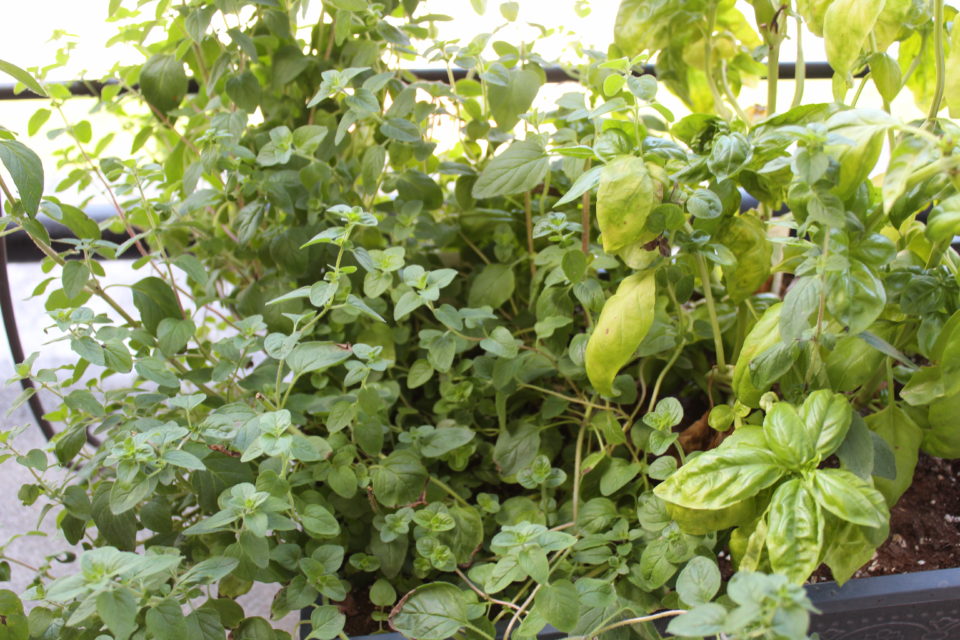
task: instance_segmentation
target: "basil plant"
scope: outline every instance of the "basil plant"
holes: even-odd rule
[[[69,40],[52,66],[0,67],[45,100],[22,132],[0,127],[4,223],[29,234],[49,275],[33,294],[45,300],[51,336],[68,344],[75,358],[54,368],[18,362],[14,380],[33,379],[60,431],[47,448],[22,451],[13,432],[0,435],[3,459],[28,466],[36,481],[18,493],[63,534],[25,593],[0,592],[0,625],[13,638],[119,639],[343,637],[392,629],[417,640],[533,638],[549,625],[576,638],[683,637],[806,639],[813,607],[800,585],[823,564],[842,583],[887,539],[890,509],[909,486],[920,455],[960,457],[960,431],[951,419],[960,403],[960,261],[950,242],[960,231],[958,127],[940,111],[960,109],[955,10],[943,3],[853,0],[785,3],[622,0],[607,51],[577,48],[565,94],[549,102],[544,41],[566,36],[539,25],[531,42],[508,42],[499,35],[509,23],[537,20],[526,3],[470,4],[503,22],[468,41],[444,39],[447,19],[416,0],[111,0],[101,4],[122,43],[144,58],[109,70],[87,120],[66,86],[45,79],[69,59]],[[788,26],[822,37],[835,74],[828,97],[812,102],[808,83],[777,77]],[[109,277],[114,258],[133,255],[132,306],[120,303]],[[273,589],[269,619],[247,615],[236,598],[264,585]],[[908,121],[892,111],[893,100],[907,91],[928,116]],[[93,191],[105,195],[116,215],[97,221],[84,212]],[[28,138],[43,131],[60,146],[54,160],[39,158]],[[70,239],[50,239],[43,217],[70,228]],[[759,82],[767,105],[746,105],[746,88]],[[0,543],[1,576],[22,568]],[[441,80],[419,78],[409,70],[424,63],[441,71]],[[867,85],[881,97],[875,109],[856,106]],[[54,161],[63,180],[45,191],[43,175]],[[279,628],[279,619],[303,610],[302,628]]]

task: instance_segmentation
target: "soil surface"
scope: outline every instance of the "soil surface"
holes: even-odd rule
[[[921,454],[911,486],[891,511],[891,532],[889,538],[877,551],[872,560],[854,574],[853,578],[888,575],[960,567],[960,460],[948,461]],[[831,580],[829,569],[824,565],[811,578],[812,583]]]

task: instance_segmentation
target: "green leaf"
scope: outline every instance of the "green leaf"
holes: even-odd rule
[[[763,424],[764,433],[769,447],[785,465],[797,470],[814,457],[816,433],[811,431],[791,404],[783,402],[775,404],[765,416]]]
[[[874,476],[874,485],[885,497],[888,505],[892,508],[911,485],[918,460],[919,450],[926,436],[924,432],[908,415],[895,405],[889,405],[879,412],[866,417],[865,422],[868,427],[888,444],[892,451],[895,463],[895,477],[891,479]],[[934,407],[930,407],[931,425],[935,424],[936,414]],[[955,422],[951,419],[951,431],[956,432]]]
[[[315,504],[309,504],[299,514],[300,518],[305,530],[313,537],[331,537],[340,534],[340,526],[336,518],[325,507]]]
[[[468,624],[467,607],[463,594],[458,588],[448,583],[438,582],[421,586],[408,593],[391,615],[390,620],[391,627],[405,636],[419,640],[445,640],[455,634],[464,626]]]
[[[641,466],[638,462],[629,463],[625,460],[617,458],[612,460],[608,468],[603,472],[600,482],[600,491],[602,496],[609,496],[615,493],[626,485],[641,472]]]
[[[194,471],[202,471],[206,468],[202,461],[194,455],[186,451],[182,450],[172,449],[164,452],[162,458],[168,463],[178,467]]]
[[[166,113],[178,107],[186,94],[188,89],[188,79],[184,71],[183,63],[174,56],[167,54],[156,54],[147,61],[140,70],[140,90],[145,100],[161,113]]]
[[[474,431],[467,427],[454,426],[452,427],[439,427],[419,440],[421,455],[430,458],[440,457],[472,441],[475,435]]]
[[[427,473],[416,454],[410,449],[401,449],[393,452],[371,470],[372,487],[374,495],[381,504],[388,507],[394,507],[414,502],[423,490],[427,477]]]
[[[324,0],[324,2],[329,4],[338,9],[346,11],[352,11],[357,12],[366,10],[368,6],[367,0]]]
[[[667,628],[668,633],[676,636],[689,637],[695,637],[714,636],[725,631],[727,627],[727,611],[722,605],[714,603],[707,603],[696,607],[671,620]]]
[[[519,121],[521,116],[529,111],[542,84],[541,75],[530,69],[512,69],[507,72],[507,79],[504,85],[488,83],[487,87],[489,97],[491,114],[501,130],[506,131],[512,130]]]
[[[118,586],[109,590],[101,592],[96,599],[97,613],[111,632],[116,640],[127,640],[137,627],[136,619],[139,608],[133,592],[128,587]]]
[[[421,133],[418,127],[413,123],[408,120],[400,118],[388,118],[380,127],[380,132],[385,136],[402,142],[415,143],[421,141]]]
[[[662,499],[688,508],[713,510],[728,507],[754,495],[778,481],[784,472],[779,460],[769,451],[744,444],[731,447],[722,447],[706,452],[688,462],[666,480],[654,489],[654,493]]]
[[[310,617],[311,630],[306,640],[314,639],[321,640],[332,640],[342,632],[346,621],[345,615],[334,605],[323,605],[315,608]]]
[[[752,159],[753,155],[752,145],[741,132],[719,135],[714,141],[710,154],[707,159],[707,167],[718,182],[734,176]]]
[[[168,317],[161,320],[157,327],[157,333],[158,343],[161,353],[168,357],[180,353],[186,346],[196,331],[196,327],[192,320]]]
[[[731,299],[737,302],[747,299],[761,288],[770,274],[773,249],[771,242],[767,239],[766,228],[763,222],[755,216],[742,214],[726,221],[722,226],[717,239],[734,254],[737,261],[735,265],[723,265],[722,269],[728,293]]]
[[[604,166],[593,167],[581,174],[574,182],[569,189],[559,201],[553,206],[558,207],[573,201],[584,193],[593,189],[599,185]]]
[[[570,632],[575,628],[579,617],[580,602],[578,593],[573,583],[566,579],[559,579],[544,585],[535,597],[535,605],[537,609],[547,622],[563,632]]]
[[[517,19],[519,10],[519,2],[505,2],[500,4],[500,11],[503,17],[508,21],[512,22]]]
[[[222,579],[231,573],[236,569],[239,564],[239,559],[222,556],[214,556],[200,562],[189,569],[180,579],[180,584],[211,584]]]
[[[409,371],[407,381],[407,387],[410,389],[418,388],[430,380],[434,376],[435,370],[431,364],[425,359],[419,359],[414,362]]]
[[[841,585],[849,579],[856,571],[873,557],[876,548],[887,538],[888,531],[880,530],[879,535],[870,529],[844,521],[835,521],[835,525],[831,527],[826,536],[827,543],[825,547],[824,562],[828,565],[835,580]]]
[[[0,72],[5,73],[24,85],[27,89],[40,96],[47,97],[47,93],[37,80],[29,73],[17,66],[0,58]]]
[[[829,6],[824,14],[823,31],[827,60],[837,73],[847,75],[853,71],[855,62],[868,40],[869,35],[876,24],[884,5],[885,0],[834,0]]]
[[[160,322],[165,318],[181,319],[182,315],[175,295],[169,284],[161,278],[151,276],[143,279],[133,285],[133,302],[140,314],[143,325],[151,334],[156,335]]]
[[[771,566],[775,572],[784,575],[793,582],[800,584],[804,582],[820,563],[821,550],[824,543],[824,520],[821,516],[818,504],[799,478],[794,478],[779,485],[772,498],[769,509],[768,522],[767,545]]]
[[[836,451],[847,435],[852,420],[853,410],[846,396],[823,389],[812,392],[808,395],[800,409],[799,415],[815,437],[815,447],[820,460],[825,459]]]
[[[653,181],[643,160],[634,156],[620,156],[606,165],[601,175],[596,205],[596,214],[604,251],[608,253],[613,253],[634,244],[648,242],[656,236],[645,229],[648,216],[658,202]]]
[[[38,210],[43,189],[44,179],[43,167],[40,159],[30,148],[16,140],[10,140],[0,139],[0,161],[10,174],[18,193],[24,208],[29,215],[34,216]]]
[[[887,526],[889,519],[889,511],[883,495],[867,483],[848,471],[837,469],[819,469],[813,474],[810,489],[820,506],[840,518],[849,522],[869,527],[878,527]]]
[[[301,375],[305,373],[329,368],[345,361],[351,357],[352,353],[349,347],[345,347],[338,344],[314,341],[297,344],[284,359],[287,364],[296,375]]]
[[[146,629],[158,640],[183,640],[187,635],[185,617],[178,602],[171,597],[167,597],[147,609],[146,618]]]
[[[501,431],[494,448],[493,459],[501,473],[505,476],[512,476],[529,466],[538,453],[541,441],[539,430],[528,422],[521,422],[511,427],[506,427]]]
[[[495,310],[508,301],[513,295],[515,287],[515,276],[509,265],[493,263],[485,266],[476,277],[471,285],[468,297],[468,306],[474,308],[489,306]]]
[[[227,94],[240,109],[249,113],[253,113],[260,104],[262,91],[261,86],[255,74],[246,69],[243,73],[229,78],[226,83],[225,88]]]
[[[90,270],[84,262],[76,260],[66,262],[63,268],[62,276],[64,292],[68,298],[75,298],[81,294],[90,276]]]
[[[478,199],[515,194],[530,190],[541,183],[546,175],[549,167],[549,157],[541,143],[532,139],[513,142],[507,150],[494,158],[487,164],[474,184],[472,191],[473,197]]]
[[[676,591],[684,603],[694,606],[703,604],[711,601],[718,591],[721,585],[721,575],[715,560],[699,555],[691,559],[679,574],[676,583]]]
[[[806,331],[813,327],[813,319],[818,307],[821,293],[820,278],[813,276],[796,278],[784,297],[783,310],[780,315],[780,333],[783,341],[794,341],[800,339]]]
[[[960,235],[960,195],[952,195],[938,203],[928,214],[925,230],[925,234],[932,242],[948,242],[956,235]]]
[[[872,434],[865,421],[858,413],[854,413],[852,421],[846,437],[836,453],[841,463],[841,467],[849,470],[862,479],[868,479],[873,472],[875,461],[875,448]]]
[[[620,369],[630,361],[652,325],[655,311],[656,284],[653,271],[629,276],[621,282],[616,292],[605,304],[586,347],[585,366],[588,377],[598,392],[606,396],[614,395],[613,382]]]
[[[773,346],[780,343],[779,326],[782,307],[782,302],[768,308],[750,331],[744,342],[734,369],[732,386],[739,401],[747,406],[755,408],[759,406],[759,398],[768,388],[756,386],[753,382],[751,374],[752,363],[761,354]]]

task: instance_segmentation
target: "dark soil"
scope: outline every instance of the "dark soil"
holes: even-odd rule
[[[349,593],[345,601],[334,603],[346,617],[344,632],[349,637],[368,635],[380,631],[380,624],[371,618],[372,613],[378,608],[370,602],[367,589],[359,589]]]
[[[960,567],[960,460],[948,461],[921,454],[911,486],[891,511],[891,536],[877,551],[871,561],[854,574],[854,578],[870,577]],[[811,578],[814,583],[832,579],[828,567],[822,566]]]

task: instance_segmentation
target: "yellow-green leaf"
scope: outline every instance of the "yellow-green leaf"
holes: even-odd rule
[[[837,73],[845,75],[851,72],[860,53],[876,23],[884,6],[885,0],[835,0],[825,11],[823,28],[827,60]]]
[[[780,341],[779,325],[782,302],[769,307],[747,336],[745,340],[734,369],[732,387],[739,401],[750,407],[757,407],[761,396],[767,389],[758,389],[752,382],[749,367],[751,360],[765,351],[772,346]]]
[[[620,369],[630,360],[651,327],[654,318],[656,289],[654,272],[630,275],[622,281],[616,293],[606,302],[587,345],[585,356],[586,374],[597,391],[606,396],[614,395],[612,383]]]
[[[655,185],[642,159],[632,156],[620,156],[605,166],[601,175],[597,201],[597,218],[604,250],[609,254],[638,242],[647,242],[657,235],[644,230],[650,212],[659,200],[656,195]]]

